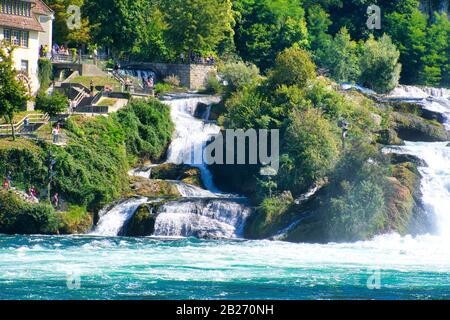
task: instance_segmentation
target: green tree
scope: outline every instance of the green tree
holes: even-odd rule
[[[310,109],[303,112],[294,111],[291,116],[291,122],[283,139],[283,143],[280,170],[277,177],[278,181],[278,186],[283,190],[289,190],[294,194],[298,195],[304,192],[320,179],[325,177],[334,166],[339,156],[339,139],[332,126],[329,121],[325,119],[317,109]]]
[[[391,91],[398,85],[401,71],[401,66],[398,62],[400,54],[388,35],[384,35],[377,41],[372,36],[364,43],[360,60],[361,75],[360,76],[360,82],[364,85],[378,92],[383,93]]]
[[[36,98],[36,109],[47,113],[50,117],[54,117],[58,114],[63,112],[68,109],[69,103],[68,98],[63,94],[56,91],[51,95],[47,95],[45,92],[41,91]]]
[[[356,42],[352,40],[346,28],[342,28],[339,33],[335,35],[334,39],[326,46],[319,62],[319,65],[327,70],[330,76],[335,80],[339,82],[348,82],[357,81],[360,73],[358,51],[358,46]]]
[[[439,86],[445,76],[445,73],[448,68],[449,61],[448,54],[450,44],[449,43],[450,24],[446,12],[441,15],[435,13],[433,22],[426,30],[427,35],[425,39],[425,51],[421,59],[423,66],[419,73],[419,78],[420,84],[435,86]]]
[[[55,19],[53,25],[53,40],[57,43],[68,43],[77,46],[86,45],[91,42],[90,30],[90,26],[87,18],[83,14],[81,17],[81,28],[72,30],[69,29],[67,25],[67,21],[72,14],[67,12],[67,10],[70,5],[75,5],[82,9],[86,0],[48,0],[46,1],[49,6],[54,12]]]
[[[273,62],[278,53],[296,44],[302,47],[307,47],[308,43],[308,31],[304,11],[301,0],[237,0],[233,2],[236,17],[235,40],[236,48],[240,56],[246,61],[250,61],[256,64],[261,70],[265,71],[273,66]]]
[[[114,54],[119,55],[126,53],[128,54],[136,50],[136,46],[145,42],[148,36],[148,29],[149,17],[151,17],[151,2],[146,0],[92,0],[85,3],[83,11],[88,17],[91,27],[91,32],[95,42],[98,44],[107,46],[111,48]]]
[[[14,114],[26,106],[26,104],[29,99],[28,91],[23,83],[17,79],[18,72],[14,69],[12,60],[14,48],[9,48],[2,43],[0,47],[0,116],[3,116],[8,123],[10,123],[12,132],[13,140],[15,139]]]
[[[276,57],[274,68],[271,70],[270,79],[273,85],[286,85],[288,86],[295,85],[302,87],[306,86],[307,82],[315,78],[316,74],[315,66],[307,52],[299,48],[293,47],[285,50]]]
[[[419,81],[419,74],[420,70],[423,70],[423,62],[422,58],[424,55],[426,50],[427,24],[427,17],[416,8],[411,14],[403,14],[396,12],[386,16],[386,22],[390,33],[394,42],[397,46],[401,54],[400,58],[400,62],[403,66],[402,73],[402,82],[406,84],[417,84]]]
[[[318,63],[324,54],[324,48],[328,47],[332,39],[331,35],[327,33],[329,28],[332,23],[327,12],[319,5],[315,5],[308,9],[307,23],[308,21],[308,30],[310,49],[313,53],[314,60]]]
[[[162,2],[162,12],[164,12],[164,20],[167,26],[165,33],[166,38],[172,51],[178,54],[182,53],[187,54],[191,53],[208,54],[216,52],[219,45],[223,42],[233,38],[233,29],[234,21],[232,13],[232,5],[230,0],[172,0]]]

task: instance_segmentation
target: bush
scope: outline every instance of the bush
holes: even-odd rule
[[[45,203],[34,205],[25,202],[18,198],[19,197],[10,191],[0,190],[0,233],[11,234],[53,234],[57,232],[58,228],[58,222],[53,207]]]
[[[380,93],[385,93],[391,91],[398,85],[401,71],[401,66],[398,62],[400,55],[400,53],[392,42],[390,37],[384,34],[378,41],[371,37],[364,44],[360,61],[360,70],[361,68],[360,82],[364,85]]]
[[[301,49],[294,47],[285,50],[277,56],[274,67],[271,72],[270,79],[271,83],[276,86],[283,85],[291,86],[292,85],[296,85],[300,87],[305,87],[308,82],[316,77],[316,71],[315,66],[307,52]]]
[[[384,212],[385,210],[385,205],[383,189],[379,186],[368,180],[363,180],[357,184],[353,185],[345,181],[341,183],[343,194],[338,197],[332,198],[329,210],[330,217],[329,224],[329,231],[331,239],[338,239],[342,241],[353,241],[363,239],[367,239],[375,235],[383,228],[385,220]]]
[[[51,80],[53,72],[53,67],[51,62],[49,59],[41,58],[38,61],[38,77],[40,85],[40,90],[44,90],[44,91],[48,89],[51,83]]]
[[[222,91],[222,87],[218,79],[217,80],[217,75],[214,73],[209,73],[207,77],[206,83],[206,87],[205,92],[211,94],[220,94]]]
[[[166,77],[165,76],[164,81],[163,79],[164,83],[168,84],[173,87],[179,87],[180,85],[180,80],[178,76],[174,75],[170,75]]]
[[[326,119],[322,117],[319,111],[311,109],[304,112],[294,112],[291,117],[291,123],[288,128],[284,140],[284,145],[282,149],[280,172],[277,177],[279,187],[283,190],[290,190],[293,194],[298,195],[305,192],[315,183],[326,176],[338,161],[340,141],[332,126]]]
[[[167,93],[170,93],[172,90],[173,89],[171,85],[164,83],[157,83],[154,87],[155,93],[159,95],[163,95]]]
[[[258,68],[253,64],[247,63],[241,62],[233,62],[225,64],[219,71],[219,73],[222,79],[227,82],[228,91],[233,92],[240,90],[246,85],[250,85],[258,81],[260,77]]]

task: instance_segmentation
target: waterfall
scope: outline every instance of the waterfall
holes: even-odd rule
[[[135,168],[129,171],[128,174],[131,176],[135,176],[142,177],[148,179],[152,178],[151,177],[152,168],[156,167],[158,165],[149,165],[151,166]]]
[[[193,198],[215,198],[219,195],[208,190],[205,190],[199,187],[179,181],[172,181],[176,186],[182,197]]]
[[[423,202],[429,214],[433,215],[437,228],[436,233],[441,237],[450,238],[450,148],[447,142],[438,142],[434,143],[420,142],[410,142],[406,141],[404,146],[386,148],[385,152],[391,152],[409,154],[414,155],[425,161],[428,166],[418,168],[423,177],[421,184],[421,188],[423,196]],[[404,100],[419,99],[423,108],[443,114],[446,121],[445,125],[449,130],[450,126],[450,90],[445,89],[425,88],[406,86],[402,86],[391,92],[391,97],[399,98]]]
[[[104,236],[115,236],[119,235],[119,234],[126,223],[133,216],[137,209],[140,205],[147,202],[149,199],[142,197],[140,198],[132,198],[125,201],[119,203],[111,208],[105,208],[99,212],[100,218],[95,229],[91,234],[95,235]]]
[[[233,200],[225,199],[187,199],[168,203],[161,207],[156,220],[154,236],[193,236],[201,238],[230,238],[242,236],[245,221],[251,211],[244,204]]]
[[[203,103],[208,105],[219,102],[220,98],[212,96],[201,96],[193,95],[163,101],[171,107],[171,113],[172,119],[176,125],[174,138],[169,148],[167,162],[178,164],[187,164],[196,167],[200,170],[203,183],[207,189],[215,193],[219,193],[213,182],[213,178],[211,173],[203,162],[203,151],[210,138],[220,132],[220,127],[212,123],[207,123],[194,117],[195,111],[199,103]]]

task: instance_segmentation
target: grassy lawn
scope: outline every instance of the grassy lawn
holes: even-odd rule
[[[14,115],[14,123],[16,123],[20,121],[26,116],[29,114],[40,114],[43,112],[39,111],[20,111]],[[8,124],[10,123],[6,123],[4,117],[0,117],[0,124]]]
[[[96,76],[92,77],[84,76],[79,76],[71,80],[72,83],[78,83],[82,84],[89,89],[90,85],[90,81],[92,80],[94,84],[94,86],[101,86],[110,85],[114,87],[115,88],[119,87],[120,89],[120,83],[118,82],[114,79],[106,77],[100,77]]]
[[[8,137],[6,138],[0,138],[0,150],[8,150],[12,149],[23,150],[33,150],[35,151],[39,149],[32,140],[20,137],[16,137],[16,141],[13,141],[12,137]]]
[[[119,101],[119,99],[111,98],[101,98],[97,104],[95,105],[102,106],[114,106],[117,101]]]

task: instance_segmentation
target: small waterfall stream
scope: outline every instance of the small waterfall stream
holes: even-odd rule
[[[195,95],[185,95],[181,96],[168,96],[164,101],[171,109],[171,117],[175,124],[175,134],[168,151],[167,163],[190,165],[199,169],[205,189],[179,181],[169,181],[175,184],[183,199],[165,203],[158,207],[153,236],[169,237],[188,236],[203,238],[233,238],[242,236],[244,224],[251,211],[245,198],[240,198],[235,195],[222,193],[214,186],[212,174],[202,160],[203,150],[211,136],[219,133],[221,129],[217,125],[208,121],[212,103],[216,103],[220,101],[219,97]],[[116,236],[121,232],[141,204],[149,201],[145,198],[127,200],[118,204],[111,209],[104,209],[94,233],[95,235]],[[151,179],[151,169],[157,165],[152,165],[147,167],[134,169],[129,172],[130,175]],[[194,118],[194,114],[200,102],[208,106],[201,119]]]
[[[432,214],[435,219],[437,228],[436,233],[439,237],[450,239],[450,151],[449,142],[438,142],[434,143],[424,142],[410,142],[406,141],[405,146],[385,148],[385,152],[393,152],[413,155],[425,161],[428,166],[419,168],[419,170],[423,176],[421,186],[423,197],[423,202],[429,214]],[[400,86],[392,92],[390,98],[407,101],[415,100],[419,104],[425,109],[443,114],[445,120],[444,124],[449,131],[450,127],[450,90],[446,89],[425,88],[406,86]]]
[[[129,221],[136,211],[141,204],[148,202],[148,198],[142,197],[140,198],[134,198],[128,199],[115,205],[111,208],[107,207],[100,211],[99,215],[100,217],[95,230],[90,234],[94,235],[105,236],[117,236],[120,232],[125,224]]]

